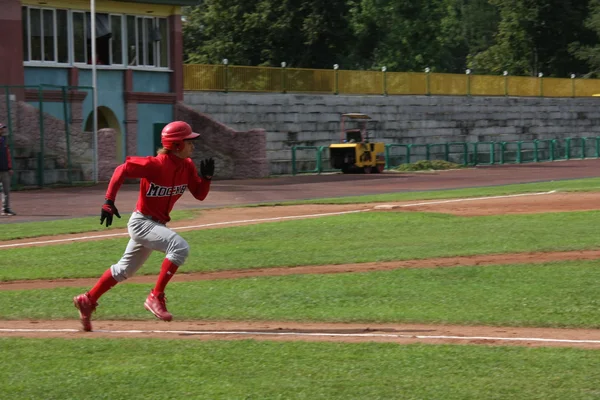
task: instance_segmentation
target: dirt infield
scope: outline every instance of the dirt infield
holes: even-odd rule
[[[231,181],[215,182],[209,201],[204,205],[207,209],[194,221],[180,221],[169,226],[179,229],[211,229],[227,226],[261,223],[271,223],[292,218],[308,218],[330,213],[361,212],[405,212],[422,211],[448,213],[467,217],[471,216],[518,213],[563,212],[600,209],[600,193],[550,193],[463,200],[386,203],[387,209],[377,209],[383,204],[345,205],[314,205],[220,209],[210,208],[227,204],[243,204],[308,198],[432,189],[439,189],[574,178],[593,177],[600,166],[600,160],[579,161],[470,169],[431,174],[356,176],[330,175],[248,181]],[[96,321],[92,333],[78,332],[79,324],[76,319],[67,321],[0,321],[0,336],[83,338],[110,337],[173,338],[207,340],[223,339],[302,340],[343,341],[347,342],[370,341],[402,343],[462,343],[494,345],[546,346],[564,346],[600,349],[600,330],[449,326],[403,324],[329,324],[274,322],[176,321],[168,324],[155,321]],[[506,254],[358,264],[280,268],[240,271],[225,271],[176,275],[173,281],[228,279],[273,275],[357,272],[409,268],[424,268],[546,262],[564,260],[600,260],[600,250],[569,252]],[[15,196],[15,209],[21,212],[18,221],[94,215],[104,189],[98,186],[93,188],[83,188],[43,191],[43,199],[31,192],[18,192]],[[57,244],[83,240],[103,240],[102,234],[126,236],[124,230],[109,230],[97,233],[46,237],[0,243],[0,252],[5,248],[49,244],[44,242],[52,241]],[[23,281],[0,284],[0,290],[22,290],[93,285],[95,278],[45,281]],[[131,204],[137,194],[131,186],[118,196],[120,204]],[[51,216],[43,214],[49,203],[63,205],[60,211]],[[131,283],[155,282],[156,276],[139,276],[127,281]],[[182,208],[198,205],[185,197]],[[71,200],[79,206],[70,207]]]

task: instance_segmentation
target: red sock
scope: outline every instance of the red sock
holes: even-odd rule
[[[110,268],[108,268],[94,286],[88,293],[89,298],[95,303],[103,294],[109,290],[119,282],[113,278],[112,273]]]
[[[153,290],[153,294],[157,295],[164,292],[166,286],[170,280],[176,272],[178,268],[178,266],[171,262],[169,259],[165,258],[163,262],[161,267],[161,271],[158,277],[155,288]]]

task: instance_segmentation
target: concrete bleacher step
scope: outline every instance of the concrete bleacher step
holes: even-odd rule
[[[39,185],[38,169],[40,153],[34,149],[17,147],[13,151],[13,169],[15,172],[14,180],[17,185],[26,187]],[[43,185],[49,185],[65,183],[84,180],[84,174],[81,168],[76,165],[72,166],[71,171],[71,175],[69,178],[69,169],[64,166],[64,162],[60,162],[58,156],[45,154],[43,162]]]
[[[63,183],[69,183],[69,169],[54,169],[52,170],[44,170],[44,174],[43,185],[49,185]],[[23,186],[35,186],[39,184],[37,171],[33,170],[15,170],[17,184]],[[71,169],[71,181],[83,181],[83,174],[81,170],[77,169]]]

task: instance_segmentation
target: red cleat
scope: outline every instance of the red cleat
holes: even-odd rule
[[[172,320],[172,314],[169,313],[166,308],[166,298],[164,293],[160,293],[159,295],[156,295],[151,291],[144,304],[145,308],[152,313],[159,319],[168,322]]]
[[[94,302],[92,302],[87,293],[73,297],[74,306],[79,310],[80,318],[82,325],[84,331],[92,331],[91,320],[91,315],[95,310],[98,304]]]

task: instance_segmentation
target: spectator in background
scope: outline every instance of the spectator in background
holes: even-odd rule
[[[12,167],[12,163],[8,141],[7,133],[8,133],[6,126],[0,123],[0,183],[2,184],[3,192],[2,212],[1,215],[6,216],[12,216],[16,215],[10,208],[10,193],[11,179],[13,172]]]

